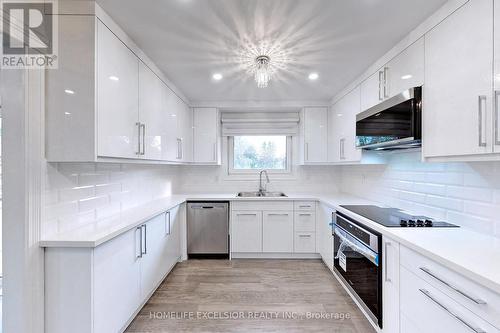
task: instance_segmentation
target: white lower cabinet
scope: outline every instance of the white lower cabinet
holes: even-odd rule
[[[231,251],[244,253],[247,252],[253,253],[258,252],[262,252],[262,231],[263,227],[262,222],[262,211],[233,211],[231,221]]]
[[[140,226],[104,243],[94,248],[46,248],[45,253],[45,315],[46,331],[53,333],[106,333],[123,332],[136,313],[148,299],[181,256],[178,208],[174,208],[169,212],[161,214]]]
[[[332,217],[335,212],[335,210],[323,204],[319,204],[317,219],[317,235],[318,251],[320,254],[322,259],[330,270],[333,270],[333,252]]]
[[[282,252],[283,253],[289,253],[293,252],[294,246],[294,229],[293,212],[271,211],[263,212],[263,252],[274,253]]]
[[[383,265],[382,270],[383,278],[382,282],[383,302],[383,333],[395,333],[400,332],[399,299],[399,270],[400,266],[399,251],[399,243],[391,239],[384,236],[383,239],[383,257],[382,261]]]
[[[140,273],[141,267],[138,257],[138,248],[136,244],[139,240],[140,234],[134,229],[98,247],[94,251],[94,263],[93,267],[94,271],[94,286],[93,295],[94,309],[93,314],[94,320],[92,332],[117,332],[125,325],[134,313],[141,300],[141,277]],[[71,331],[75,332],[75,327],[71,327],[71,330],[64,330],[68,326],[51,327],[53,320],[47,322],[49,328],[47,332],[67,332]],[[72,308],[66,303],[67,309]],[[51,284],[51,279],[47,283]],[[51,308],[50,303],[47,308]],[[52,316],[48,319],[54,319]]]
[[[404,267],[401,267],[401,291],[400,295],[401,305],[401,332],[422,333],[441,333],[445,332],[454,333],[484,332],[491,333],[497,333],[500,331],[458,303],[454,301],[439,290],[417,276]]]

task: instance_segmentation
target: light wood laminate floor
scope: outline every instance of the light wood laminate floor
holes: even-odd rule
[[[178,264],[133,321],[126,332],[253,332],[328,332],[351,333],[370,333],[375,332],[366,319],[332,274],[320,260],[190,260]],[[308,318],[308,314],[312,314],[319,318]],[[318,317],[330,314],[333,318]],[[220,315],[224,318],[212,318]]]

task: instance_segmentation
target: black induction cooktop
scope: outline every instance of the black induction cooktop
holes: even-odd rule
[[[419,228],[440,227],[458,227],[458,226],[442,221],[436,221],[426,216],[412,215],[395,208],[385,208],[372,205],[342,205],[342,207],[354,213],[386,227],[415,227]]]

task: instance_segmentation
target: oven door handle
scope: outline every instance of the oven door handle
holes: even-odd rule
[[[372,250],[368,247],[360,242],[336,225],[334,225],[334,234],[338,236],[342,243],[348,246],[369,260],[377,266],[379,266],[379,255]],[[337,254],[336,258],[337,260],[338,256]]]

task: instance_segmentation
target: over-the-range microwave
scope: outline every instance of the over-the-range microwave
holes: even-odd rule
[[[364,149],[380,150],[416,148],[421,146],[422,130],[422,87],[416,87],[405,91],[378,104],[358,114],[356,121],[356,147]]]

